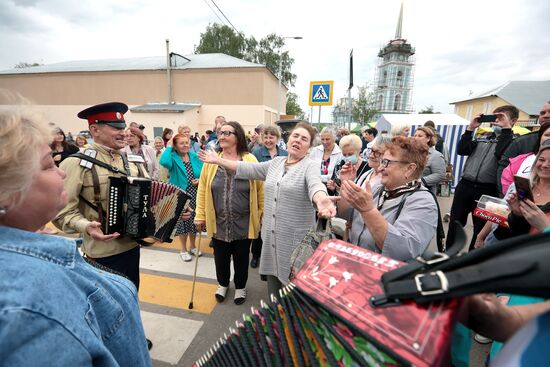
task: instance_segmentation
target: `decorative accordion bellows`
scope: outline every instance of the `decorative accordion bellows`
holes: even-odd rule
[[[201,357],[193,366],[199,367],[216,366],[360,366],[449,366],[449,349],[451,336],[459,304],[456,300],[419,305],[411,301],[405,302],[396,307],[377,308],[370,304],[371,296],[382,293],[380,278],[385,272],[401,267],[403,263],[339,240],[330,240],[321,243],[290,284],[283,288],[278,299],[272,296],[271,303],[262,302],[260,308],[252,308],[250,315],[243,315],[243,319]]]
[[[109,177],[108,200],[105,222],[106,234],[117,233],[131,238],[140,239],[151,237],[158,241],[171,243],[177,222],[188,205],[190,197],[184,190],[170,184],[139,177]]]

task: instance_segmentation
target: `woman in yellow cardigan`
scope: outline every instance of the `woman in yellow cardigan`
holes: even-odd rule
[[[235,291],[234,301],[237,305],[244,303],[246,298],[246,284],[248,276],[248,265],[251,240],[257,238],[260,228],[260,221],[264,204],[263,181],[235,179],[235,173],[213,164],[205,164],[201,173],[197,196],[195,224],[200,231],[206,225],[208,236],[212,238],[217,279],[219,284],[215,294],[217,302],[224,302],[229,285],[231,257],[233,258]],[[248,152],[244,128],[237,122],[231,121],[226,123],[221,127],[218,137],[221,152],[219,153],[223,158],[236,161],[257,162],[256,158]]]

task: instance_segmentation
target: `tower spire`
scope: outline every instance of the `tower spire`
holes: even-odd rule
[[[402,30],[403,12],[403,0],[401,1],[401,5],[400,10],[398,21],[395,35],[395,39],[401,39],[402,37]]]

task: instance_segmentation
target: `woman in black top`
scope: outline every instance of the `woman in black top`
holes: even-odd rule
[[[62,129],[56,128],[53,133],[54,137],[50,147],[52,151],[52,156],[57,167],[60,163],[69,156],[78,152],[79,152],[79,148],[76,146],[67,142],[65,134]]]

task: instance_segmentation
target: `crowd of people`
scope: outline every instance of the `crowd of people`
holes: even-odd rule
[[[42,118],[23,106],[0,111],[0,260],[2,292],[0,296],[0,360],[10,365],[23,365],[51,344],[52,337],[62,349],[40,354],[40,363],[82,365],[101,360],[106,365],[150,365],[151,342],[145,337],[138,306],[140,244],[118,233],[104,234],[108,177],[126,175],[166,181],[185,190],[190,197],[190,206],[178,220],[175,233],[181,244],[180,258],[185,262],[202,255],[194,243],[204,230],[212,242],[218,287],[212,296],[221,304],[228,298],[232,261],[235,305],[246,303],[249,265],[267,279],[266,294],[275,294],[290,281],[291,254],[319,218],[339,217],[348,222],[349,242],[400,261],[409,261],[423,254],[437,234],[440,215],[436,197],[438,185],[447,176],[448,150],[431,120],[416,128],[406,125],[394,126],[389,134],[366,126],[358,137],[344,129],[323,128],[320,132],[305,122],[298,123],[289,133],[286,142],[278,126],[260,125],[247,135],[241,123],[216,116],[212,130],[193,134],[189,126],[180,126],[177,132],[167,129],[149,142],[140,125],[123,120],[128,108],[124,103],[107,103],[86,108],[77,115],[88,122],[92,143],[78,135],[72,145],[62,130],[48,131]],[[475,217],[470,251],[520,234],[542,232],[550,228],[550,101],[543,106],[539,117],[540,130],[517,138],[511,130],[519,116],[515,106],[503,106],[494,110],[495,117],[490,135],[475,136],[482,115],[475,116],[459,142],[457,152],[468,157],[453,200],[447,246],[453,246],[457,224],[465,224],[481,195],[505,196],[510,207],[509,228],[500,227]],[[526,323],[550,309],[545,300],[533,300],[520,308],[508,306],[487,294],[467,298],[464,324],[490,338],[504,342]],[[530,179],[534,200],[518,196],[512,179],[518,173]],[[80,240],[47,235],[40,231],[49,221],[66,233],[80,233]],[[91,159],[73,155],[80,151]],[[37,149],[25,149],[30,144]]]

